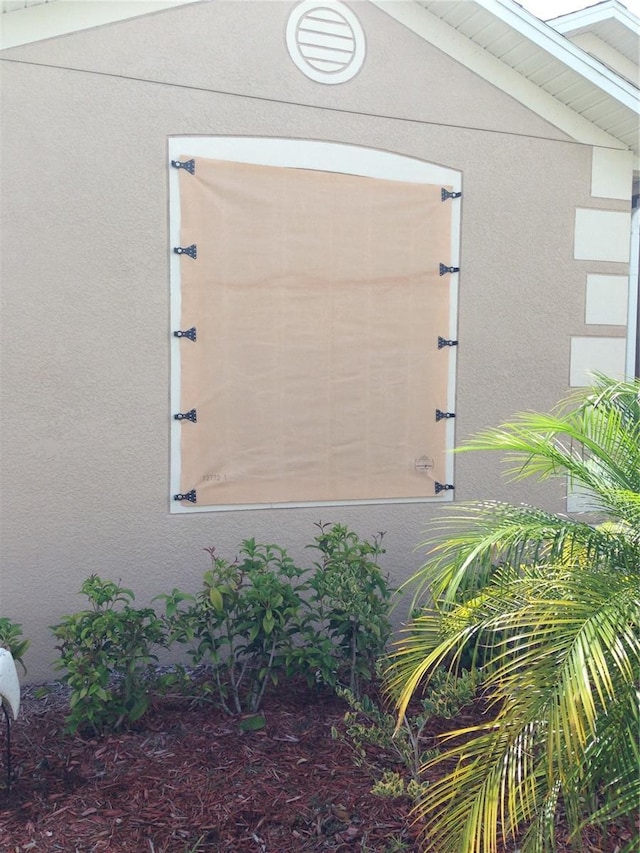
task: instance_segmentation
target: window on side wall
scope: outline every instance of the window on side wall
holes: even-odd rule
[[[456,326],[460,209],[459,203],[460,173],[407,157],[352,146],[296,140],[201,138],[170,139],[172,354],[171,508],[179,512],[266,506],[440,500],[452,498],[453,462],[448,452],[454,442]]]

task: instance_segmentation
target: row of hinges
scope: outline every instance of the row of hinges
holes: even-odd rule
[[[197,410],[194,408],[187,412],[174,414],[173,419],[180,421],[186,420],[193,423],[197,423]],[[435,418],[436,422],[445,419],[452,419],[456,417],[455,413],[442,411],[439,409],[435,409]]]
[[[183,169],[192,175],[195,174],[195,159],[190,159],[186,161],[171,160],[171,166],[177,169]],[[450,199],[457,199],[462,196],[462,192],[458,191],[452,191],[442,188],[441,191],[441,201],[443,202]]]
[[[173,501],[187,501],[191,503],[197,503],[197,489],[193,489],[185,493],[178,493],[173,496]],[[455,489],[454,485],[449,483],[443,484],[436,481],[434,485],[436,495],[437,495],[444,491],[451,491]]]
[[[173,248],[173,253],[180,255],[185,255],[195,260],[197,259],[197,244],[193,244],[187,247],[182,247],[178,246]],[[440,262],[439,267],[439,275],[443,276],[446,274],[452,274],[460,272],[460,267],[452,266],[448,266]]]
[[[173,332],[173,336],[177,338],[185,338],[195,342],[197,341],[197,332],[196,327],[192,327],[187,330],[177,330]],[[458,340],[446,339],[441,336],[438,336],[438,349],[441,349],[445,347],[449,347],[458,346]]]

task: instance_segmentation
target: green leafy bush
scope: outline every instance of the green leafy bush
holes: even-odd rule
[[[357,697],[349,689],[338,686],[337,693],[348,703],[349,709],[344,716],[344,733],[336,727],[332,727],[332,737],[348,744],[352,750],[354,761],[357,766],[366,766],[376,778],[383,769],[381,765],[381,755],[386,755],[385,760],[393,764],[401,763],[407,768],[413,778],[419,779],[421,762],[423,758],[420,741],[422,728],[415,730],[406,719],[401,727],[397,727],[395,715],[383,707],[367,695]],[[375,747],[375,760],[373,764],[369,759],[368,747]]]
[[[64,617],[60,623],[52,627],[61,656],[55,667],[65,671],[61,679],[71,687],[70,711],[66,721],[69,732],[88,729],[98,734],[107,728],[115,729],[139,719],[147,710],[156,671],[150,665],[157,660],[153,650],[167,645],[165,625],[152,608],[135,609],[132,605],[134,592],[93,574],[82,584],[81,593],[89,599],[91,608]]]
[[[428,781],[420,782],[412,778],[407,782],[401,774],[395,771],[385,770],[379,780],[375,782],[371,789],[371,793],[377,796],[392,799],[396,799],[407,797],[415,802],[425,796],[428,786]]]
[[[22,633],[22,625],[19,623],[15,623],[7,617],[0,617],[0,647],[9,651],[16,662],[20,663],[25,673],[27,672],[23,658],[30,644],[28,639],[24,639]]]
[[[322,552],[322,559],[309,570],[296,566],[284,548],[274,544],[262,545],[251,539],[243,541],[237,558],[233,562],[218,556],[214,547],[205,549],[211,558],[211,567],[204,575],[202,588],[195,596],[175,590],[164,597],[170,637],[191,647],[188,653],[194,663],[211,666],[211,678],[202,688],[230,713],[257,712],[269,683],[276,684],[284,676],[304,675],[309,683],[334,687],[344,678],[356,693],[362,681],[370,680],[390,632],[390,589],[374,558],[383,552],[377,539],[372,543],[360,541],[357,535],[342,525],[321,525],[312,547]]]
[[[284,549],[274,545],[261,545],[250,539],[241,543],[240,558],[231,562],[217,556],[214,548],[205,549],[211,556],[211,568],[204,574],[202,590],[195,596],[183,596],[182,600],[190,600],[189,606],[181,611],[167,612],[172,624],[172,637],[193,647],[188,651],[195,664],[206,663],[212,667],[212,680],[205,687],[229,713],[254,712],[258,710],[268,683],[278,683],[300,628],[302,610],[305,606],[303,598],[302,570],[295,565]]]
[[[457,673],[449,671],[444,666],[435,670],[428,684],[420,701],[422,715],[426,718],[432,717],[450,720],[456,718],[464,707],[470,704],[476,696],[479,680],[479,676],[477,670],[468,671],[463,669]]]
[[[71,688],[68,730],[87,729],[98,732],[136,721],[148,708],[152,691],[160,686],[182,689],[186,682],[184,668],[177,667],[173,673],[157,676],[155,649],[177,642],[186,644],[193,664],[206,664],[211,676],[198,686],[230,713],[257,712],[269,683],[276,685],[282,677],[303,674],[311,682],[336,687],[344,677],[355,695],[363,681],[370,680],[390,632],[389,614],[391,591],[374,558],[383,552],[378,539],[370,544],[345,527],[322,525],[313,545],[323,556],[311,571],[297,567],[284,548],[247,539],[242,544],[237,558],[232,561],[219,557],[214,548],[205,549],[212,559],[199,592],[192,594],[176,589],[156,597],[164,602],[165,614],[160,618],[152,608],[135,609],[133,591],[93,574],[80,589],[92,607],[70,615],[52,628],[61,657],[56,666],[64,672],[63,679]]]
[[[394,713],[379,702],[367,695],[357,697],[349,690],[338,686],[337,693],[349,704],[349,710],[344,715],[345,731],[343,736],[336,728],[332,729],[332,737],[346,741],[351,746],[356,764],[360,766],[368,764],[374,775],[378,775],[382,767],[369,764],[367,746],[374,746],[393,761],[402,763],[410,775],[413,784],[411,790],[416,793],[424,790],[425,784],[422,779],[424,765],[438,754],[438,750],[431,744],[425,743],[424,730],[431,719],[451,719],[457,716],[462,708],[471,703],[476,696],[477,676],[463,670],[458,676],[442,668],[437,671],[425,690],[418,707],[407,711],[399,725]],[[391,780],[393,790],[398,789],[398,783]],[[384,783],[375,794],[389,787]]]
[[[376,662],[383,653],[391,632],[390,612],[392,592],[387,579],[378,565],[377,558],[385,552],[380,543],[384,534],[380,533],[372,542],[361,540],[355,532],[340,524],[328,525],[318,524],[319,532],[310,548],[320,552],[321,557],[314,565],[314,570],[309,580],[311,613],[308,622],[307,646],[316,650],[317,677],[321,682],[334,686],[339,683],[346,684],[353,695],[359,695],[362,682],[369,682],[375,675]]]

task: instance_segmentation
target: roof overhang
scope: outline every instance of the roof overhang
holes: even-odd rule
[[[637,85],[640,78],[640,20],[617,0],[606,0],[596,5],[554,18],[547,22],[550,26],[624,77],[633,84]]]
[[[640,154],[638,131],[640,111],[640,93],[636,87],[517,4],[511,0],[412,0],[371,0],[381,9],[422,37],[527,106],[574,139],[590,144],[633,150],[637,158]]]
[[[550,19],[546,23],[559,33],[568,36],[588,32],[593,33],[616,49],[630,60],[637,64],[640,50],[640,20],[617,0],[605,0],[595,5]]]

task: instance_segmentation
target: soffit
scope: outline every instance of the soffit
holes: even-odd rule
[[[632,62],[638,64],[639,56],[639,36],[623,24],[618,20],[613,18],[608,20],[599,22],[587,28],[581,28],[578,32],[592,32],[604,41],[621,53]]]
[[[607,0],[593,6],[552,19],[546,22],[558,32],[570,37],[578,34],[592,33],[615,49],[637,66],[640,58],[640,22],[637,17],[616,0]]]
[[[561,35],[510,0],[416,0],[418,5],[469,39],[471,44],[483,49],[548,94],[623,143],[638,155],[639,151],[638,129],[640,104],[638,88],[619,76]]]

